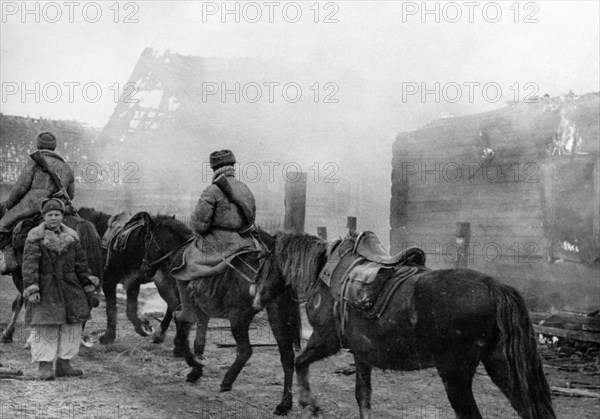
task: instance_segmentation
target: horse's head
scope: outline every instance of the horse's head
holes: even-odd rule
[[[316,237],[308,235],[292,235],[279,232],[274,238],[274,244],[271,253],[271,266],[267,274],[259,276],[253,291],[253,308],[259,310],[283,292],[286,288],[291,287],[296,295],[304,295],[309,285],[313,283],[317,278],[318,273],[326,261],[326,242]]]
[[[147,218],[146,231],[144,241],[144,255],[141,269],[145,276],[149,278],[154,276],[162,263],[170,259],[182,246],[193,238],[193,233],[181,222],[170,216],[157,215],[159,216]]]
[[[266,248],[267,255],[265,260],[261,266],[260,271],[257,277],[256,283],[251,285],[249,292],[253,299],[253,308],[258,311],[262,310],[267,303],[271,301],[281,293],[287,286],[282,278],[282,273],[279,265],[275,257],[275,253],[276,238],[270,235],[260,228],[257,231],[260,239]]]

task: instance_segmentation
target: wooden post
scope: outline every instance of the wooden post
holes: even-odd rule
[[[556,164],[551,160],[542,165],[542,192],[543,196],[542,203],[543,225],[544,231],[543,250],[547,262],[554,260],[554,238],[556,222],[556,173],[557,171]]]
[[[319,226],[321,227],[317,227],[317,236],[319,237],[323,240],[327,241],[327,228],[323,226]]]
[[[285,187],[285,199],[284,203],[285,207],[284,230],[286,233],[299,234],[304,233],[305,219],[306,196],[307,176],[305,172],[287,172]]]
[[[469,249],[470,237],[471,234],[470,229],[470,223],[466,222],[456,222],[457,230],[456,237],[457,251],[456,268],[467,268],[468,264]]]
[[[599,192],[600,170],[599,166],[600,162],[600,159],[596,159],[594,162],[593,178],[591,182],[592,186],[593,196],[593,204],[594,208],[593,215],[593,235],[592,239],[596,245],[600,244],[600,197]]]
[[[356,236],[357,224],[357,218],[353,216],[348,216],[347,219],[348,236]]]

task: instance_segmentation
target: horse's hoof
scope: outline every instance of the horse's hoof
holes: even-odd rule
[[[188,373],[186,377],[186,382],[193,383],[197,382],[198,380],[202,375],[201,372],[199,375],[197,372],[191,371],[193,372]]]
[[[152,335],[154,331],[153,327],[148,323],[144,323],[142,326],[142,329],[145,334],[146,332],[146,335],[144,336]]]
[[[152,337],[152,343],[159,344],[163,343],[164,341],[164,336],[153,334]]]
[[[304,418],[318,418],[320,415],[320,410],[319,406],[311,405],[307,408],[302,410],[301,417]]]
[[[281,416],[285,416],[288,414],[292,407],[292,403],[288,403],[283,403],[278,405],[273,413],[273,414]]]
[[[1,339],[0,340],[3,343],[11,343],[13,342],[13,338],[12,335],[2,335]]]
[[[220,388],[220,392],[226,392],[231,391],[232,387],[232,385],[230,384],[221,384]]]
[[[99,339],[99,342],[104,345],[109,345],[114,343],[115,339],[116,338],[106,335],[101,335]]]
[[[135,328],[135,332],[139,335],[143,337],[145,337],[149,336],[149,333],[142,327],[138,328]]]

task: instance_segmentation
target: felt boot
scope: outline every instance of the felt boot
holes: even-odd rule
[[[72,368],[69,360],[63,359],[58,358],[56,362],[56,377],[65,377],[80,376],[84,373],[81,370]]]

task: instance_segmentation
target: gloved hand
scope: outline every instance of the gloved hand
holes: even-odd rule
[[[99,306],[99,300],[95,292],[87,292],[86,295],[87,300],[90,307],[94,308]]]
[[[98,287],[100,283],[100,279],[97,277],[92,275],[88,277],[96,289]]]
[[[40,296],[39,292],[35,292],[29,296],[28,301],[29,303],[36,304],[40,302]]]

